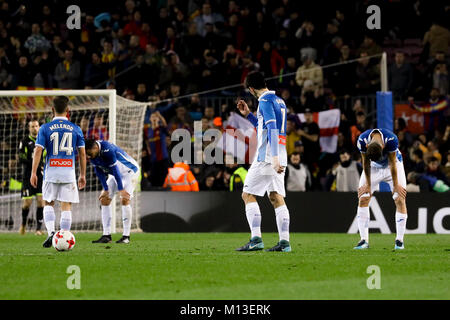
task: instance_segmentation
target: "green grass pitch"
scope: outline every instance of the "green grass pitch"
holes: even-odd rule
[[[248,233],[174,233],[132,234],[132,244],[91,244],[91,240],[98,238],[97,234],[75,233],[77,244],[72,252],[56,252],[54,248],[44,249],[41,244],[45,238],[30,234],[23,236],[5,233],[0,235],[0,299],[227,299],[361,299],[450,299],[450,235],[405,235],[405,251],[393,251],[394,235],[371,234],[371,249],[363,251],[351,250],[358,240],[358,235],[336,234],[315,234],[295,233],[291,235],[292,253],[255,252],[237,252],[233,250],[248,241]],[[66,271],[69,265],[78,265],[81,271],[81,290],[69,290],[66,285],[69,275]],[[369,276],[366,269],[372,264],[380,267],[381,289],[368,289],[366,283]],[[271,233],[262,235],[266,248],[276,243],[278,235]],[[121,236],[115,235],[112,239],[116,240]]]

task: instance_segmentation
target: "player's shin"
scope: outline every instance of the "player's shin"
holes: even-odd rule
[[[361,240],[366,240],[367,243],[369,240],[369,233],[368,228],[370,217],[369,207],[362,207],[358,206],[357,213],[357,218],[358,226],[361,238]]]
[[[131,227],[132,213],[132,209],[131,205],[122,205],[122,211],[123,231],[123,236],[130,236]]]
[[[51,233],[55,231],[55,217],[54,208],[51,206],[44,206],[44,221],[49,237],[51,234]]]
[[[60,225],[60,229],[70,231],[72,219],[72,212],[70,211],[62,211],[61,214]]]
[[[36,230],[40,230],[43,222],[43,207],[38,207],[36,211],[36,217],[37,223]]]
[[[111,207],[110,205],[106,206],[101,205],[102,220],[103,230],[103,235],[111,235]]]
[[[29,208],[22,208],[22,226],[26,226],[28,214],[29,214]]]
[[[286,205],[282,205],[282,206],[275,208],[276,220],[278,230],[279,234],[279,241],[284,240],[289,241],[289,228],[290,218],[289,211]]]
[[[257,202],[250,202],[246,204],[245,208],[247,220],[248,221],[251,232],[251,238],[255,237],[261,237],[261,215],[259,207]]]

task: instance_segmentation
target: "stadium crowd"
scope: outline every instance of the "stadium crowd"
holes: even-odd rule
[[[405,119],[395,118],[395,129],[404,159],[411,191],[445,190],[435,185],[450,185],[449,61],[448,57],[450,42],[449,22],[450,6],[440,1],[395,1],[380,4],[383,12],[383,29],[371,31],[365,27],[367,3],[336,3],[334,7],[325,8],[318,2],[284,0],[178,1],[127,0],[123,1],[96,1],[95,7],[87,1],[81,1],[82,18],[81,30],[67,30],[66,2],[50,1],[0,1],[0,89],[15,89],[19,87],[36,87],[70,89],[115,88],[124,98],[151,103],[146,114],[142,164],[144,189],[167,186],[169,168],[174,166],[169,156],[173,145],[169,137],[176,128],[183,128],[193,131],[193,121],[202,121],[202,131],[212,128],[223,129],[235,103],[225,103],[218,108],[204,103],[204,96],[195,93],[223,87],[220,91],[212,92],[205,96],[245,97],[254,104],[239,85],[251,70],[261,70],[268,79],[268,87],[273,89],[285,100],[290,112],[287,127],[287,145],[290,163],[286,177],[287,190],[315,190],[352,191],[357,189],[361,169],[356,144],[357,135],[375,125],[360,100],[341,111],[337,150],[334,154],[321,152],[319,127],[313,120],[312,113],[341,107],[336,100],[374,94],[380,87],[380,55],[388,45],[399,42],[391,51],[388,69],[389,85],[396,101],[408,102],[411,108],[424,114],[425,128],[423,134],[412,134]],[[195,176],[196,190],[241,190],[246,170],[233,159],[226,165],[193,165],[186,169],[186,175]],[[404,39],[420,39],[421,50],[418,55],[403,48]],[[306,122],[300,123],[296,113],[304,113]],[[2,161],[2,170],[7,171],[10,163]],[[322,12],[312,20],[312,12]],[[106,121],[98,118],[91,121]]]

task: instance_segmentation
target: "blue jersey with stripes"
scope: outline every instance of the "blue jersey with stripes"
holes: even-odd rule
[[[384,168],[388,166],[388,153],[396,152],[397,159],[402,163],[402,156],[398,148],[398,139],[396,135],[391,131],[387,129],[379,128],[381,129],[371,129],[367,130],[360,135],[357,141],[357,146],[360,152],[364,154],[367,150],[367,146],[371,141],[372,137],[372,133],[377,132],[381,134],[382,139],[384,143],[384,147],[382,153],[382,157],[377,161],[371,161],[371,165],[376,166],[374,167]]]
[[[257,132],[258,141],[257,150],[257,161],[271,163],[272,157],[268,134],[270,134],[267,129],[267,125],[272,122],[276,125],[276,131],[272,133],[271,142],[278,144],[278,151],[279,161],[281,166],[287,166],[286,137],[286,123],[287,109],[284,101],[274,93],[276,91],[266,91],[258,99],[259,103],[257,113],[257,121],[258,119]]]
[[[41,126],[39,130],[37,139],[35,145],[41,147],[47,151],[44,170],[44,181],[56,183],[70,183],[76,181],[75,164],[76,153],[77,149],[85,146],[83,135],[81,128],[71,122],[65,117],[54,117],[52,121]]]

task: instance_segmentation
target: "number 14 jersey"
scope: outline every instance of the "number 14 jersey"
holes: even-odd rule
[[[44,181],[55,183],[70,183],[76,181],[75,168],[75,160],[77,148],[85,147],[83,135],[81,128],[69,121],[64,117],[54,117],[52,121],[41,126],[39,130],[37,139],[35,145],[43,148],[47,150],[47,154],[45,162],[44,173]]]

